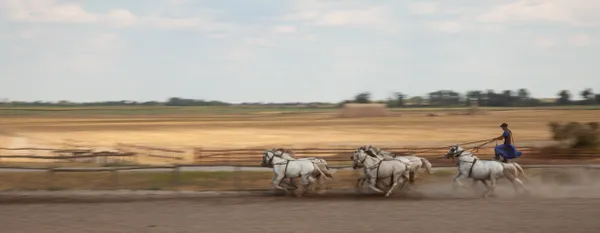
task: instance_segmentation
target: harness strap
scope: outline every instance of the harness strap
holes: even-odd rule
[[[286,178],[287,174],[287,170],[289,163],[289,161],[287,161],[285,165],[284,172],[284,178]]]
[[[376,182],[377,180],[379,175],[379,171],[381,164],[383,161],[382,159],[377,165],[375,177]]]
[[[479,159],[474,159],[474,162],[473,160],[472,165],[469,170],[468,177],[471,178],[473,168],[475,164],[478,160]]]

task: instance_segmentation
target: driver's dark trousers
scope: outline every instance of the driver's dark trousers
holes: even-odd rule
[[[502,157],[502,162],[507,162],[506,158],[505,158],[501,156],[499,155],[501,154],[495,154],[495,156],[494,160],[499,161],[500,161],[500,157]]]

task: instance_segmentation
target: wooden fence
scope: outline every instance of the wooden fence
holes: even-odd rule
[[[186,170],[193,171],[232,171],[231,175],[227,177],[230,190],[243,190],[254,188],[256,184],[267,186],[269,178],[266,172],[258,179],[242,171],[241,167],[258,167],[264,148],[252,148],[223,150],[199,148],[194,149],[195,160],[194,164],[177,164],[161,166],[93,167],[83,168],[53,167],[39,168],[3,166],[0,160],[0,173],[5,169],[11,169],[16,171],[25,170],[36,170],[46,173],[44,185],[47,189],[60,188],[54,184],[64,181],[56,173],[110,173],[109,183],[115,188],[125,187],[119,185],[129,180],[118,174],[125,171],[144,170],[148,172],[158,172],[164,170],[171,174],[167,177],[169,186],[182,186],[199,185],[181,176],[181,172]],[[554,153],[545,152],[539,148],[529,147],[521,147],[525,156],[518,161],[525,168],[600,168],[600,166],[587,165],[592,162],[600,162],[598,153],[594,151],[566,150],[558,150]],[[10,149],[0,148],[9,151],[21,149],[40,150],[50,150],[63,153],[71,153],[72,155],[45,156],[25,155],[0,155],[0,159],[21,158],[48,160],[63,160],[68,161],[80,158],[93,158],[124,157],[133,158],[139,156],[138,153],[129,151],[116,153],[112,152],[100,152],[92,153],[88,150],[80,149],[55,150],[47,148],[16,148]],[[347,148],[306,148],[290,149],[299,157],[315,156],[326,159],[333,168],[350,168],[349,156],[356,148]],[[423,152],[416,154],[427,158],[432,162],[434,167],[455,167],[452,160],[440,157],[447,153],[447,148],[437,148],[399,147],[397,148],[381,148],[399,154],[406,154],[412,152]],[[121,144],[120,146],[142,151],[146,156],[155,155],[175,161],[183,155],[185,151]],[[476,154],[481,158],[492,157],[493,148],[483,148]],[[215,183],[206,182],[202,185],[207,190],[215,189],[215,185],[222,185],[221,180]],[[192,167],[213,167],[216,166],[232,166],[232,168],[218,169],[185,169]],[[266,167],[261,170],[270,171]]]
[[[533,147],[518,147],[523,154],[522,158],[518,158],[518,162],[524,164],[542,164],[565,163],[584,163],[594,159],[600,159],[600,151],[588,150],[558,149],[555,151]],[[222,149],[216,149],[194,148],[194,161],[196,164],[229,165],[247,165],[258,164],[265,148]],[[338,164],[349,163],[349,158],[356,148],[347,147],[345,148],[285,148],[291,151],[299,158],[306,157],[319,157],[325,159],[330,163]],[[434,166],[443,166],[452,165],[452,161],[443,157],[447,152],[449,148],[433,147],[397,147],[393,148],[381,148],[398,155],[406,155],[413,154],[426,158],[432,162]],[[491,158],[494,156],[493,147],[488,147],[477,150],[476,155],[481,158]]]
[[[76,162],[89,162],[89,159],[97,159],[97,163],[105,164],[109,162],[109,158],[119,161],[126,161],[139,162],[139,156],[154,158],[171,161],[183,161],[187,151],[137,145],[120,143],[115,146],[118,151],[95,151],[91,149],[82,149],[84,146],[78,146],[74,149],[40,148],[0,148],[0,161],[12,159],[29,159],[50,160]],[[41,155],[35,153],[38,151],[43,151],[47,154],[49,153],[53,155]],[[21,152],[25,151],[30,154],[14,153],[17,151]]]
[[[0,148],[0,163],[12,159],[31,159],[65,161],[81,161],[85,159],[100,158],[98,162],[105,165],[110,158],[120,161],[128,160],[139,164],[139,157],[145,157],[161,159],[166,162],[183,164],[186,156],[189,152],[179,150],[120,143],[115,146],[118,152],[106,151],[94,152],[90,149],[83,149],[79,148],[73,149],[33,148]],[[251,166],[258,165],[265,148],[212,149],[201,147],[193,148],[193,164],[206,165],[228,165]],[[518,159],[518,163],[531,164],[578,163],[584,163],[596,159],[600,159],[600,150],[579,150],[552,148],[518,147],[524,156]],[[313,148],[286,148],[294,153],[298,157],[320,157],[325,159],[333,165],[343,165],[350,162],[349,157],[357,147]],[[427,158],[435,166],[444,166],[451,165],[451,160],[443,158],[449,148],[433,147],[388,147],[382,149],[401,155],[413,154]],[[42,156],[33,154],[19,155],[11,154],[11,151],[19,151],[50,151],[54,156]],[[479,158],[493,158],[493,147],[480,148],[476,153]]]
[[[131,144],[117,143],[116,148],[121,151],[135,152],[137,154],[141,156],[145,156],[153,158],[157,158],[164,159],[180,161],[184,160],[186,152],[182,150],[178,150],[162,148],[146,146],[136,145]]]

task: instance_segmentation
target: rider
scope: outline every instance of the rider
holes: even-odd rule
[[[508,125],[507,123],[503,123],[499,126],[503,129],[503,134],[495,139],[496,140],[504,140],[504,143],[495,147],[495,160],[499,160],[499,157],[502,156],[503,158],[503,162],[507,162],[507,159],[513,159],[517,157],[521,156],[521,152],[517,151],[513,144],[514,140],[513,141],[512,133],[510,129],[508,129]]]

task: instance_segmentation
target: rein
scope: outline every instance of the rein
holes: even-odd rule
[[[486,139],[484,140],[479,140],[466,142],[462,143],[457,143],[460,145],[468,145],[478,143],[484,143],[480,145],[475,147],[473,147],[478,149],[481,147],[493,141],[494,140]],[[422,150],[414,151],[409,151],[410,154],[417,154],[434,151],[442,149],[444,149],[452,147],[453,146],[444,146],[440,147],[432,148]]]

